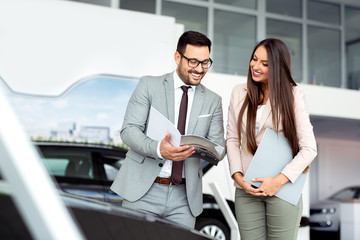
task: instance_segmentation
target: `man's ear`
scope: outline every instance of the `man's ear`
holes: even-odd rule
[[[181,60],[181,56],[179,52],[177,50],[174,55],[175,62],[178,66],[179,65]]]

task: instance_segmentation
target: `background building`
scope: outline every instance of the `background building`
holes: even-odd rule
[[[208,35],[213,41],[213,47],[212,56],[217,62],[210,71],[235,75],[246,75],[248,58],[255,43],[265,38],[273,37],[282,39],[289,46],[292,56],[292,64],[293,76],[297,82],[325,86],[353,89],[360,90],[360,24],[360,2],[356,0],[291,0],[191,0],[81,0],[77,2],[84,2],[117,8],[149,13],[159,15],[175,17],[176,23],[184,24],[185,30],[196,30]]]
[[[354,0],[237,0],[84,0],[78,2],[88,3],[146,13],[174,17],[176,23],[184,24],[184,30],[196,30],[208,35],[213,42],[213,48],[210,56],[216,61],[209,74],[214,81],[225,76],[216,74],[225,74],[230,84],[237,80],[233,76],[240,76],[241,82],[246,74],[250,54],[256,42],[269,37],[280,38],[288,45],[291,54],[293,77],[297,83],[303,84],[306,92],[306,98],[318,144],[319,152],[317,159],[312,165],[310,202],[314,202],[325,198],[342,188],[351,185],[360,185],[358,174],[360,167],[360,107],[355,106],[360,97],[360,1]],[[226,99],[224,102],[225,110],[228,103]]]
[[[80,129],[79,135],[79,139],[82,140],[83,140],[89,143],[101,143],[105,144],[109,142],[111,140],[110,137],[110,129],[109,127],[91,126],[82,126]]]
[[[225,78],[215,73],[226,74],[229,82],[233,82],[232,76],[246,76],[249,57],[255,43],[267,37],[281,38],[287,45],[291,53],[293,77],[297,83],[303,84],[306,92],[307,103],[318,142],[319,152],[317,160],[312,164],[311,187],[310,201],[313,202],[327,197],[336,191],[346,186],[360,184],[358,173],[360,169],[360,107],[356,106],[360,98],[360,2],[356,0],[251,0],[107,0],[81,0],[85,2],[105,6],[153,14],[174,17],[176,22],[184,25],[184,30],[195,30],[207,34],[213,42],[213,48],[211,56],[216,62],[210,70],[213,79]]]

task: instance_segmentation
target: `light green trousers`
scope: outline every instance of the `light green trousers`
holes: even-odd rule
[[[301,219],[303,204],[301,195],[298,205],[295,206],[275,196],[271,197],[262,197],[254,196],[245,192],[243,189],[236,188],[235,197],[235,206],[236,216],[241,236],[241,240],[296,240]]]

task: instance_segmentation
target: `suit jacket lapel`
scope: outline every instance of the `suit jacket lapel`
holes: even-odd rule
[[[192,134],[196,125],[198,118],[202,109],[202,107],[204,103],[204,90],[201,84],[196,87],[196,88],[192,105],[191,110],[189,121],[188,120],[187,134]]]
[[[258,133],[261,131],[264,126],[265,123],[269,116],[271,112],[271,106],[270,99],[269,99],[266,104],[261,117],[260,120],[259,124],[259,128]]]
[[[167,109],[167,116],[170,122],[171,121],[174,125],[174,107],[175,109],[174,100],[174,84],[173,73],[171,73],[167,75],[164,81],[165,95],[166,100],[165,102]]]

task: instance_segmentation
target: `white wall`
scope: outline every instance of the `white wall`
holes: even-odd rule
[[[317,164],[318,188],[318,194],[317,198],[320,200],[325,199],[337,191],[345,187],[356,185],[360,185],[360,142],[338,139],[327,139],[317,138],[318,148],[318,152],[319,160]]]
[[[311,115],[352,119],[360,120],[360,107],[356,107],[353,103],[360,103],[360,91],[356,90],[344,89],[322,86],[311,85],[305,84],[300,84],[306,96],[305,95],[308,110]]]
[[[178,33],[174,18],[92,5],[67,1],[49,0],[0,0],[0,75],[13,91],[32,94],[58,95],[75,82],[84,77],[95,74],[103,73],[130,76],[141,76],[147,74],[158,75],[173,69],[173,56]]]
[[[222,97],[222,101],[224,118],[224,129],[226,129],[227,117],[227,111],[230,101],[231,93],[234,86],[238,84],[246,82],[246,77],[242,76],[236,76],[214,73],[210,72],[203,78],[202,82],[206,87],[217,93]],[[225,156],[224,160],[219,163],[218,166],[211,168],[208,173],[204,175],[203,181],[204,185],[204,192],[211,193],[211,189],[208,185],[208,183],[216,181],[219,187],[225,198],[229,199],[234,200],[234,193],[235,189],[233,185],[233,181],[230,176],[229,168],[227,158]]]

